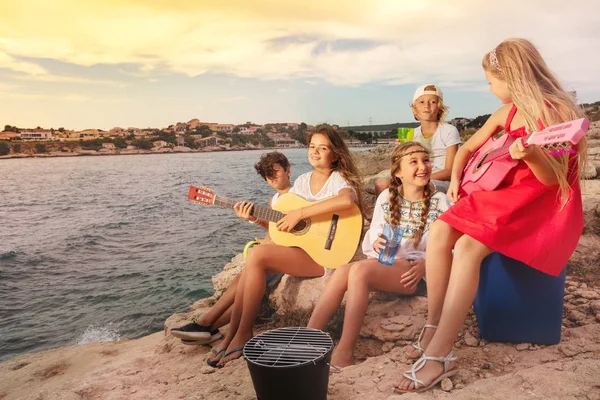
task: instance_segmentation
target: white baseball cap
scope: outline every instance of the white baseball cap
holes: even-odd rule
[[[414,94],[413,99],[413,103],[420,97],[427,94],[435,95],[438,96],[443,102],[443,93],[441,89],[435,85],[431,84],[427,84],[417,88],[417,89]]]

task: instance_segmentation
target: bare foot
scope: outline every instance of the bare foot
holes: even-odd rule
[[[435,328],[424,327],[424,329],[420,340],[420,345],[424,352],[433,337],[435,332]],[[408,358],[412,359],[416,359],[420,358],[423,352],[413,346],[419,344],[419,340],[416,341],[405,353]]]
[[[352,351],[348,352],[340,349],[336,347],[332,354],[331,360],[330,364],[341,368],[349,366],[354,365],[353,353]]]

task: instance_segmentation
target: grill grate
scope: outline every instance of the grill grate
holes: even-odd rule
[[[251,363],[267,367],[294,367],[303,365],[309,363],[315,363],[333,349],[333,342],[329,334],[315,329],[303,327],[287,327],[268,331],[254,337],[244,346],[243,353],[244,357]]]

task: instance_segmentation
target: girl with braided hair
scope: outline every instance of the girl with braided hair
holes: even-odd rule
[[[430,178],[432,170],[429,151],[421,144],[414,142],[406,142],[396,147],[392,155],[391,181],[389,189],[385,190],[378,196],[370,228],[365,235],[362,246],[366,259],[337,268],[328,282],[316,305],[308,326],[317,329],[323,329],[339,307],[346,292],[347,296],[342,336],[332,355],[331,363],[333,372],[339,372],[341,368],[353,364],[353,352],[367,307],[369,292],[376,290],[406,295],[414,293],[425,272],[425,250],[428,230],[431,223],[442,213],[450,207],[450,202],[444,193],[436,192]],[[388,266],[378,262],[378,254],[385,245],[385,240],[382,234],[385,222],[400,226],[404,232],[393,264]]]

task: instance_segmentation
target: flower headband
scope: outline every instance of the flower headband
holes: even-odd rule
[[[425,150],[414,150],[400,155],[393,158],[392,161],[395,162],[402,158],[402,157],[410,155],[417,153],[424,153],[429,154],[429,151]]]
[[[492,67],[501,72],[502,70],[500,66],[500,64],[497,58],[496,52],[496,48],[494,48],[489,54],[489,61]]]

